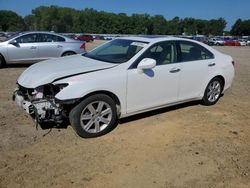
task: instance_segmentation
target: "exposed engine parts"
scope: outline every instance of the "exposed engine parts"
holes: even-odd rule
[[[15,100],[18,104],[20,106],[39,124],[44,123],[50,123],[61,124],[66,116],[61,104],[57,104],[55,101],[55,97],[54,96],[60,91],[62,86],[57,86],[50,84],[49,85],[41,86],[35,89],[30,89],[19,86],[16,89],[13,96],[13,100]]]

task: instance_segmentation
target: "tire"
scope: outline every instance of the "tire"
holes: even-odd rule
[[[64,56],[75,55],[75,53],[70,51],[68,52],[64,52],[62,56]]]
[[[117,124],[117,112],[116,105],[112,98],[106,95],[102,94],[95,94],[85,99],[71,110],[69,116],[70,123],[73,128],[80,137],[85,138],[92,138],[96,137],[101,136],[109,132],[115,128]]]
[[[205,90],[204,95],[202,100],[202,104],[205,105],[209,106],[212,105],[216,104],[220,97],[223,90],[223,83],[221,79],[217,77],[216,77],[212,79],[208,84]]]
[[[6,66],[6,63],[3,56],[0,54],[0,68],[2,68]]]

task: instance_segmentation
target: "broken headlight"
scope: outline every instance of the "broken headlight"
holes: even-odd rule
[[[64,88],[68,86],[68,84],[58,84],[54,85],[52,84],[48,84],[46,85],[40,86],[35,89],[32,93],[32,94],[35,99],[48,98],[54,98],[54,96],[58,93]]]

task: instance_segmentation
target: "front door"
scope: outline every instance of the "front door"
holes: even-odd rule
[[[162,42],[155,45],[148,49],[134,64],[138,64],[143,58],[150,58],[155,59],[157,63],[155,68],[145,70],[141,73],[137,70],[136,65],[128,70],[127,77],[127,113],[133,113],[139,111],[145,110],[163,105],[170,103],[176,102],[178,98],[179,79],[181,70],[181,63],[176,63],[176,52],[175,43],[169,42]]]

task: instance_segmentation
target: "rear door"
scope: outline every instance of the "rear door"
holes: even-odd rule
[[[205,84],[207,84],[207,80],[209,80],[209,76],[212,70],[216,68],[215,60],[214,59],[214,55],[205,48],[196,43],[195,43],[188,41],[180,41],[176,43],[178,43],[179,53],[182,64],[182,69],[180,77],[180,81],[179,98],[180,101],[189,99],[196,98],[203,94],[204,83]]]
[[[13,44],[8,44],[7,50],[8,52],[9,62],[30,62],[37,61],[38,49],[37,40],[38,42],[38,35],[37,33],[33,33],[31,34],[27,34],[19,37],[15,39],[17,43]]]
[[[63,48],[65,40],[64,38],[56,35],[44,33],[40,33],[39,36],[38,51],[38,55],[40,59],[46,59],[55,57],[59,57],[61,56],[63,52]]]

